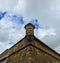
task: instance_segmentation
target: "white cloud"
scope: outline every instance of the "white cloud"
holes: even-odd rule
[[[57,46],[54,50],[58,52],[60,55],[60,46]]]
[[[5,11],[10,11],[11,12],[16,4],[17,4],[17,0],[0,0],[0,10]]]
[[[16,6],[15,6],[13,10],[15,13],[20,13],[18,14],[24,15],[26,13],[27,1],[28,0],[18,0],[18,2]]]
[[[15,21],[13,22],[14,21],[9,21],[8,17],[9,18],[8,16],[4,17],[0,22],[0,42],[2,39],[2,43],[4,41],[3,38],[6,40],[10,40],[8,39],[13,38],[11,39],[15,38],[14,41],[17,37],[21,36],[22,37],[24,33],[25,32],[21,33],[23,32],[20,32],[24,30],[24,25],[22,24],[19,25],[19,23],[15,23]],[[10,19],[12,18],[11,16]],[[23,27],[23,28],[22,29],[22,27]],[[20,34],[19,35],[19,33],[20,33]]]
[[[50,5],[50,10],[53,11],[60,12],[60,4],[59,0],[54,0],[56,1],[52,0],[51,5],[50,3],[51,7]]]
[[[40,28],[35,30],[36,35],[40,37],[41,38],[43,38],[47,36],[49,37],[50,36],[56,36],[56,33],[54,28],[46,28],[48,29],[44,28]],[[38,35],[37,33],[38,31]]]
[[[10,44],[6,43],[8,42],[2,43],[4,42],[0,42],[1,43],[0,46],[0,53],[1,53],[7,49],[8,49],[12,46],[14,45]]]

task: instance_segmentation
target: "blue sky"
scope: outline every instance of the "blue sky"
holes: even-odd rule
[[[41,40],[50,47],[59,53],[60,53],[60,37],[59,39],[60,35],[60,27],[59,29],[60,25],[60,1],[58,0],[0,0],[0,53],[1,53],[5,50],[9,48],[19,41],[20,40],[25,36],[25,31],[24,26],[28,23],[32,23],[35,27],[35,36],[39,39]],[[38,35],[37,33],[38,31]]]

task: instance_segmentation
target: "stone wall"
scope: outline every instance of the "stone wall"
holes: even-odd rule
[[[38,49],[30,45],[31,46],[28,46],[25,48],[15,53],[9,57],[8,58],[6,62],[7,63],[60,63],[60,60],[58,60],[55,58],[49,55],[41,50]],[[3,63],[3,62],[2,61],[2,63]]]
[[[53,56],[54,57],[58,58],[60,61],[60,55],[52,49],[50,48],[42,42],[40,40],[36,39],[35,39],[30,43],[40,49]]]

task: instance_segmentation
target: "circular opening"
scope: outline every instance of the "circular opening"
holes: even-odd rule
[[[31,29],[30,26],[29,29]]]

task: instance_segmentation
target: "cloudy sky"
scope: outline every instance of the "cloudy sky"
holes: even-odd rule
[[[60,37],[59,39],[60,35],[60,27],[59,29],[60,25],[60,0],[0,0],[0,53],[1,53],[5,50],[9,48],[19,41],[20,40],[25,36],[25,31],[24,26],[28,23],[33,23],[31,24],[35,25],[35,36],[39,39],[41,40],[50,47],[60,54]],[[37,33],[38,31],[38,35]]]

